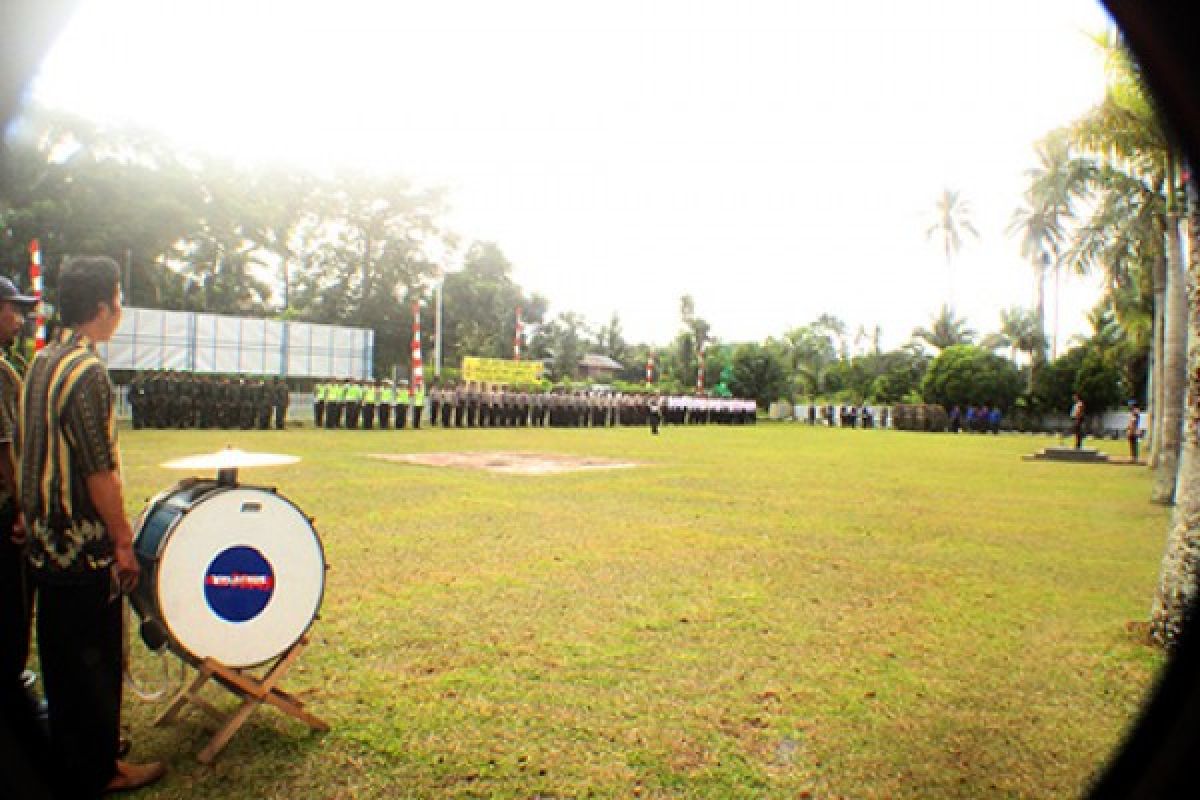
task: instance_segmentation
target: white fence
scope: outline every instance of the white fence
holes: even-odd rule
[[[301,322],[243,318],[212,314],[135,308],[126,308],[120,327],[110,342],[97,347],[111,369],[149,370],[162,368],[205,373],[271,375],[367,379],[371,377],[374,334],[372,330]]]

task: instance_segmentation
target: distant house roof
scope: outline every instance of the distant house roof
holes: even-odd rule
[[[579,360],[579,366],[591,369],[620,370],[624,368],[622,364],[602,354],[588,354]]]

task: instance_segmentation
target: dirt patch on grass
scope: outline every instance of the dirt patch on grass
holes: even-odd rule
[[[446,453],[394,454],[371,454],[371,458],[397,463],[437,467],[449,467],[469,469],[481,469],[504,474],[531,475],[547,475],[579,471],[619,469],[637,467],[638,463],[594,457],[539,453],[501,452],[451,452]]]

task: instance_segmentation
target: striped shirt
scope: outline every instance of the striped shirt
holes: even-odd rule
[[[29,534],[29,560],[36,574],[53,581],[68,581],[110,568],[114,558],[112,544],[106,528],[92,503],[85,480],[89,475],[120,470],[120,459],[113,406],[113,388],[105,366],[86,337],[68,329],[36,356],[28,370],[20,412],[21,424],[19,431],[20,472],[19,483],[21,504]]]
[[[21,392],[21,379],[15,368],[2,356],[0,356],[0,444],[10,444],[8,451],[11,460],[12,474],[16,476],[15,451],[14,441],[16,434],[18,404]],[[6,505],[13,497],[7,486],[0,484],[0,507]]]

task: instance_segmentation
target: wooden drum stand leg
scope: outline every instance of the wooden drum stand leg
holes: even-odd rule
[[[230,668],[207,657],[199,667],[196,678],[177,695],[155,721],[156,727],[174,722],[188,704],[194,705],[217,721],[219,727],[210,742],[198,755],[199,762],[210,764],[258,707],[265,702],[317,731],[324,732],[330,729],[325,722],[304,710],[301,700],[276,687],[276,683],[286,674],[308,643],[306,635],[281,655],[261,679],[245,669]],[[213,680],[243,700],[232,713],[224,713],[198,695],[208,680]]]

